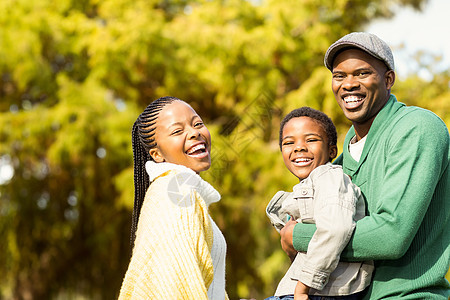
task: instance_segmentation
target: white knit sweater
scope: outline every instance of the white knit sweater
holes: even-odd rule
[[[146,168],[152,182],[147,192],[141,211],[132,258],[121,288],[119,299],[208,299],[217,300],[228,299],[225,290],[225,265],[226,243],[222,234],[217,226],[208,214],[208,205],[220,200],[220,195],[215,189],[192,170],[183,166],[167,163],[147,162]]]

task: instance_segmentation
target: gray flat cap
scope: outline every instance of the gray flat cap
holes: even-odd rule
[[[326,67],[332,71],[333,63],[337,53],[341,50],[345,48],[357,48],[368,53],[369,54],[385,63],[389,70],[394,70],[394,60],[392,52],[389,46],[385,42],[375,35],[370,33],[362,32],[354,32],[346,35],[331,45],[328,49],[325,55],[324,62]]]

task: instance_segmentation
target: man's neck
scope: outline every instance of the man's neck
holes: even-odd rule
[[[356,141],[358,141],[365,137],[368,133],[373,122],[375,118],[374,116],[371,120],[367,121],[363,124],[355,122],[352,123],[354,127],[356,136]]]

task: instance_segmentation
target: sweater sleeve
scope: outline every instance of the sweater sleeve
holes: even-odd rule
[[[421,224],[430,204],[436,187],[443,173],[448,166],[449,136],[447,129],[441,120],[433,114],[421,112],[414,113],[406,119],[396,123],[392,131],[383,133],[384,137],[375,151],[384,151],[384,164],[378,164],[377,168],[383,170],[376,172],[381,176],[369,178],[365,195],[368,199],[370,215],[358,221],[354,233],[347,246],[341,254],[344,259],[359,261],[364,260],[397,259],[403,256],[410,246]],[[299,252],[307,248],[307,241],[314,227],[297,224],[294,230],[294,246]]]
[[[151,185],[147,194],[141,211],[133,253],[121,290],[119,299],[207,299],[207,290],[213,279],[213,266],[210,251],[212,244],[212,230],[205,203],[194,190],[168,192],[163,179],[158,179]]]

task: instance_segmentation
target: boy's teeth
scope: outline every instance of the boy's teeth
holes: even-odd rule
[[[361,100],[361,97],[355,96],[348,96],[344,98],[344,101],[347,103],[353,102],[357,102],[357,101]]]
[[[298,158],[293,161],[297,163],[302,162],[306,162],[310,160],[311,159],[305,158]]]

